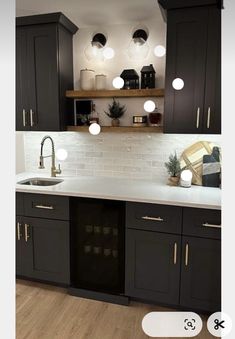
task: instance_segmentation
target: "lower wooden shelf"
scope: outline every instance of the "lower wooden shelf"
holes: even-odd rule
[[[101,126],[101,133],[104,132],[126,133],[138,132],[151,133],[162,133],[163,131],[163,127],[161,126],[151,126],[143,127],[123,126],[115,127],[109,126]],[[88,132],[88,126],[67,126],[67,131],[82,132]]]

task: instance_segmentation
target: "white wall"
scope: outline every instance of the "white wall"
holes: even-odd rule
[[[15,167],[16,173],[24,172],[25,170],[25,164],[24,147],[24,133],[22,132],[16,132],[15,136],[16,152]]]

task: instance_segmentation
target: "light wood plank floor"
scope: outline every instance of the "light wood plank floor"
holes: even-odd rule
[[[145,339],[149,337],[143,333],[141,326],[141,322],[145,314],[152,311],[163,311],[170,310],[165,308],[133,302],[128,306],[123,306],[80,298],[75,297],[68,295],[65,289],[42,284],[29,282],[21,280],[17,280],[16,289],[16,338],[19,339],[106,339]],[[204,326],[202,332],[195,338],[200,339],[213,339],[214,337],[207,332],[206,325],[207,317],[202,316],[204,320]]]

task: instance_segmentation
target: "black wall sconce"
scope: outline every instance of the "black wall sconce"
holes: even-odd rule
[[[92,47],[103,48],[105,45],[107,41],[106,37],[102,33],[98,33],[94,35],[91,42],[92,46]]]
[[[132,35],[131,40],[129,44],[129,46],[127,50],[127,53],[130,59],[135,60],[143,60],[148,56],[149,50],[149,45],[147,41],[148,39],[148,34],[149,36],[147,29],[140,28],[136,29],[135,29]]]
[[[148,35],[146,31],[142,29],[139,29],[135,31],[132,37],[135,44],[139,45],[140,46],[144,44],[147,40],[148,39]]]

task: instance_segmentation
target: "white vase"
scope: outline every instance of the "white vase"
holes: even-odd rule
[[[94,90],[95,78],[95,74],[94,70],[84,69],[80,71],[80,84],[81,90]]]
[[[95,86],[96,90],[105,90],[106,88],[106,75],[102,74],[98,74],[97,76],[96,74],[95,81]]]

